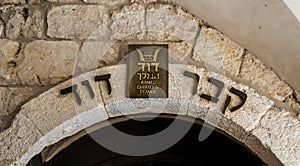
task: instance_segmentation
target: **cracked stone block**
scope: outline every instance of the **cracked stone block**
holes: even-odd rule
[[[44,25],[43,21],[44,23],[43,17],[41,12],[37,10],[25,7],[7,6],[2,6],[4,7],[0,7],[1,15],[1,16],[3,20],[6,24],[5,33],[7,38],[14,39],[23,37],[28,38],[41,38],[43,34]]]
[[[13,41],[5,39],[0,40],[0,84],[3,85],[19,84],[20,83],[17,77],[16,72],[16,67],[22,62],[22,58],[21,53],[23,49],[23,45],[20,43]]]
[[[48,41],[38,40],[33,42],[32,42],[27,45],[24,50],[24,60],[18,68],[18,75],[22,83],[22,84],[35,85],[54,85],[71,77],[73,73],[75,62],[78,52],[79,47],[76,42],[68,41]]]
[[[203,63],[203,61],[208,68],[214,68],[210,70],[216,70],[224,74],[228,74],[232,76],[239,76],[240,67],[242,63],[242,60],[244,52],[244,48],[235,43],[225,35],[212,28],[210,28],[203,26],[201,29],[200,34],[196,42],[194,52],[192,56],[192,60]]]
[[[259,138],[265,146],[271,147],[272,152],[282,161],[284,165],[288,165],[295,166],[299,165],[300,155],[300,139],[299,135],[300,131],[299,125],[299,121],[291,116],[290,113],[282,109],[274,108],[270,109],[260,121],[260,126],[251,132],[255,135],[255,136]]]
[[[128,40],[141,40],[144,38],[146,29],[145,22],[145,8],[143,5],[137,4],[131,4],[133,5],[128,5],[124,6],[121,10],[114,10],[112,13],[112,23],[110,28],[111,32],[111,36],[110,39],[113,40],[123,40],[121,41]]]
[[[78,55],[78,59],[77,63],[82,72],[86,71],[100,67],[118,64],[121,59],[120,54],[119,56],[120,48],[120,44],[112,42],[95,42],[89,41],[84,43]]]
[[[100,36],[104,34],[101,34],[106,32],[101,30],[107,27],[106,23],[108,22],[109,18],[109,13],[105,6],[97,5],[67,5],[63,6],[56,6],[51,9],[48,14],[47,19],[48,24],[48,28],[47,35],[53,38],[72,39],[82,39],[93,38],[98,39],[99,35]],[[100,29],[98,33],[98,29]]]
[[[0,87],[0,116],[7,116],[16,111],[18,107],[25,103],[25,102],[29,97],[33,95],[33,90],[30,88],[10,88]]]
[[[1,155],[0,156],[0,161],[4,163],[8,163],[13,164],[10,162],[14,161],[23,156],[23,154],[28,151],[30,147],[32,147],[35,142],[42,137],[42,135],[39,131],[33,124],[31,120],[26,117],[22,115],[17,115],[11,127],[8,129],[0,133],[0,147],[1,145],[0,151]]]
[[[255,87],[262,92],[263,92],[273,98],[280,101],[284,101],[289,96],[293,93],[293,90],[282,80],[278,77],[276,73],[269,68],[264,65],[260,60],[256,59],[253,55],[249,54],[248,54],[244,56],[244,59],[242,65],[240,74],[240,78],[245,81],[247,81]]]
[[[171,5],[159,4],[152,4],[147,7],[146,18],[147,32],[148,30],[147,38],[148,40],[169,41],[175,41],[179,40],[188,41],[193,40],[196,36],[199,29],[199,25],[197,21],[193,17],[193,16],[187,13],[180,7],[175,6]]]

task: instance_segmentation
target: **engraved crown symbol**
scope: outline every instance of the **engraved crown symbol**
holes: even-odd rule
[[[157,60],[158,55],[161,49],[161,48],[157,49],[156,49],[153,55],[151,54],[146,54],[144,55],[140,49],[137,49],[138,54],[141,62],[156,62]]]

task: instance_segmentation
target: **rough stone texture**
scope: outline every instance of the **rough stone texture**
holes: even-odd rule
[[[75,42],[69,41],[45,41],[39,40],[31,43],[27,45],[24,51],[24,59],[22,63],[18,69],[18,75],[23,84],[32,84],[39,85],[56,84],[72,76],[77,55],[79,47]]]
[[[2,0],[0,3],[1,4],[16,4],[14,5],[27,4],[25,3],[30,4],[36,4],[40,3],[40,0]]]
[[[8,88],[0,87],[0,116],[7,116],[13,112],[19,107],[33,94],[33,90],[30,88]]]
[[[44,23],[44,20],[41,12],[37,10],[25,7],[5,6],[1,7],[0,6],[1,16],[3,20],[6,24],[6,29],[5,33],[8,38],[12,39],[24,37],[27,38],[41,38],[43,34]]]
[[[111,32],[111,39],[114,40],[140,40],[144,38],[146,29],[145,22],[145,8],[143,5],[139,4],[134,4],[130,5],[126,5],[120,10],[114,10],[112,13],[112,18],[111,16],[112,21],[111,28],[110,26]]]
[[[23,48],[22,44],[20,43],[5,39],[1,39],[3,40],[0,40],[0,82],[1,85],[7,85],[18,84],[20,83],[18,79],[15,71],[17,66],[21,63],[22,59],[22,57],[20,53],[22,52]]]
[[[97,38],[97,35],[104,35],[102,34],[93,34],[96,30],[102,26],[106,27],[106,24],[109,18],[109,14],[107,9],[103,6],[97,5],[91,5],[87,6],[81,5],[68,5],[64,6],[56,6],[52,8],[49,12],[47,17],[48,27],[48,31],[47,33],[49,37],[55,38],[78,39],[85,39],[90,37]]]
[[[181,63],[186,64],[187,62],[185,60],[186,57],[190,57],[190,56],[192,52],[192,45],[190,43],[184,42],[172,42],[170,43],[169,44],[169,62],[172,63]]]
[[[114,9],[118,8],[123,5],[131,3],[130,2],[130,0],[83,0],[84,3],[86,3],[99,4],[108,6],[112,9]]]
[[[194,49],[194,53],[192,57],[193,60],[202,63],[204,62],[208,68],[212,67],[222,71],[220,72],[228,74],[232,76],[238,76],[240,68],[242,61],[242,56],[245,49],[233,42],[227,37],[214,29],[203,26],[201,30],[200,34],[197,40],[196,39],[196,44]]]
[[[300,143],[299,145],[300,140],[299,133],[300,133],[299,122],[297,119],[291,117],[289,113],[284,110],[276,108],[271,108],[265,115],[260,122],[260,126],[254,130],[253,129],[253,134],[261,140],[264,145],[270,147],[274,154],[286,165],[295,166],[299,166],[300,156]]]
[[[11,127],[11,128],[8,129],[0,133],[0,147],[1,145],[0,151],[1,155],[0,156],[0,161],[8,165],[8,163],[13,164],[10,162],[14,161],[22,156],[37,140],[41,138],[42,135],[37,128],[33,125],[32,121],[25,116],[18,114],[20,115],[17,115]]]
[[[256,59],[253,55],[249,54],[246,54],[244,58],[240,74],[240,78],[243,80],[248,82],[259,91],[263,92],[271,97],[280,101],[283,101],[289,96],[293,93],[293,90],[283,81],[269,68],[266,67],[260,60]]]
[[[5,32],[4,31],[5,27],[5,23],[0,19],[0,37],[5,37]]]
[[[252,153],[253,152],[259,157],[266,163],[269,165],[276,166],[281,166],[283,165],[281,161],[274,155],[270,148],[271,147],[266,146],[256,137],[251,134],[248,134],[247,138],[245,139],[244,143],[247,147],[251,149]]]
[[[167,41],[178,40],[189,41],[195,38],[199,28],[197,21],[191,15],[187,13],[181,8],[176,6],[170,5],[156,4],[147,6],[146,22],[148,34],[147,37],[148,40]]]
[[[102,104],[102,100],[99,93],[100,91],[97,85],[94,80],[95,72],[90,72],[58,85],[50,90],[27,103],[22,107],[21,114],[23,114],[33,121],[35,125],[42,132],[40,133],[46,134],[56,127],[60,125],[66,121],[83,112],[87,111],[96,107],[100,104]],[[80,106],[77,102],[76,97],[73,93],[64,94],[60,94],[61,90],[69,87],[76,84],[78,87],[76,91],[80,98],[81,102]],[[82,81],[86,81],[84,80],[88,80],[95,95],[95,99],[91,99],[90,94],[86,87],[82,85]]]
[[[59,3],[64,3],[77,2],[83,2],[80,0],[47,0],[48,2]]]
[[[88,41],[83,44],[83,45],[79,53],[78,58],[77,64],[81,72],[88,71],[92,69],[95,69],[99,67],[106,66],[115,65],[119,62],[121,57],[119,57],[120,48],[120,44],[112,42],[96,42]]]

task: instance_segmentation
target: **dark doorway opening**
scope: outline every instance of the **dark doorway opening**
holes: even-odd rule
[[[118,154],[108,150],[101,146],[88,135],[82,137],[60,152],[52,158],[49,162],[46,163],[36,162],[41,161],[41,157],[37,156],[28,163],[28,166],[110,166],[136,166],[140,165],[153,166],[157,165],[172,166],[215,166],[219,165],[244,166],[260,166],[265,165],[262,160],[237,141],[215,130],[205,141],[199,143],[198,138],[200,131],[203,126],[199,123],[193,123],[192,127],[186,135],[176,144],[172,147],[160,153],[147,156],[135,157]],[[172,123],[174,119],[168,118],[156,118],[149,121],[142,121],[130,120],[113,124],[113,126],[129,134],[138,135],[149,135],[161,131]],[[101,131],[110,128],[107,126],[94,132],[93,134],[101,134]],[[183,126],[190,122],[184,120],[180,120]]]

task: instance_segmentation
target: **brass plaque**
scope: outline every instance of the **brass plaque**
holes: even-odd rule
[[[127,97],[132,98],[168,98],[168,45],[129,45],[129,53],[127,61]]]

